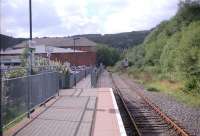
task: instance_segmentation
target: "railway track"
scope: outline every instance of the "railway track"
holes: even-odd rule
[[[122,108],[122,111],[125,111],[125,116],[126,114],[125,119],[123,119],[125,126],[126,131],[127,129],[127,135],[134,136],[186,136],[190,136],[187,132],[174,122],[165,114],[154,104],[147,98],[143,96],[140,92],[136,91],[132,91],[130,87],[124,87],[129,85],[123,80],[124,84],[127,84],[122,87],[121,88],[120,83],[121,81],[116,82],[112,75],[110,74],[114,87],[113,87],[115,91],[115,95],[118,102],[119,109]],[[128,120],[128,123],[126,123],[126,120]],[[123,117],[124,115],[122,115],[122,119]]]

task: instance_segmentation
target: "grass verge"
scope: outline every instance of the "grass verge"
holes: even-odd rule
[[[13,127],[20,122],[25,118],[27,117],[27,114],[23,114],[17,118],[11,123],[8,125],[7,125],[3,128],[3,132]]]
[[[166,80],[167,81],[156,81],[148,82],[144,83],[145,86],[148,91],[159,92],[161,92],[171,96],[175,98],[177,101],[182,102],[189,106],[194,107],[200,107],[200,94],[195,94],[183,91],[182,88],[182,84],[180,83],[170,83],[170,82]]]
[[[151,92],[157,92],[164,93],[173,97],[179,102],[186,104],[188,106],[192,107],[196,107],[200,108],[200,94],[191,92],[183,91],[183,83],[176,81],[172,81],[165,79],[159,79],[157,75],[149,72],[142,72],[138,70],[128,69],[126,72],[130,78],[134,79],[134,81],[144,85],[146,89],[147,90]]]

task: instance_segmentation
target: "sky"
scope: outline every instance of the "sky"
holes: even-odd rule
[[[177,11],[178,5],[179,0],[32,0],[32,9],[33,31],[33,37],[54,36],[68,36],[80,34],[91,34],[98,33],[102,34],[115,33],[143,30],[148,30],[156,26],[162,21],[167,20],[174,16]],[[3,34],[15,37],[29,37],[29,5],[28,0],[1,0],[0,8],[1,12],[1,34]]]

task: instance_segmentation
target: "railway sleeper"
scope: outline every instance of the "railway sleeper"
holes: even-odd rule
[[[147,125],[140,125],[142,126],[138,125],[139,128],[151,128],[155,129],[160,128],[165,129],[169,129],[169,126],[165,125],[167,126],[163,125],[164,126],[156,125],[151,125],[145,124]]]
[[[142,136],[176,136],[174,135],[170,135],[169,133],[157,132],[144,132],[146,131],[140,133],[142,133]]]
[[[161,125],[159,126],[163,125],[163,126],[168,124],[161,122],[154,123],[156,122],[136,122],[137,125],[150,125],[148,126],[157,125]]]
[[[140,132],[143,133],[149,133],[147,134],[154,133],[164,133],[162,134],[167,133],[167,130],[165,129],[140,129]]]
[[[160,119],[147,119],[143,118],[139,118],[134,120],[137,122],[162,122],[164,120]]]
[[[158,115],[150,115],[150,113],[147,117],[147,115],[139,114],[132,113],[132,116],[135,118],[144,118],[151,119],[155,119],[162,118]]]
[[[139,124],[143,125],[148,124],[148,126],[159,125],[161,126],[162,124],[163,126],[166,125],[167,127],[168,124],[162,122],[148,121],[136,121],[136,124],[140,125]]]

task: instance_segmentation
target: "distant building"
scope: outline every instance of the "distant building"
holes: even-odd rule
[[[70,48],[60,48],[51,46],[39,45],[35,45],[30,47],[34,48],[34,52],[33,52],[35,56],[50,57],[51,61],[52,60],[59,61],[62,63],[66,63],[68,62],[72,65],[94,65],[96,62],[96,53],[87,51],[75,50],[75,54],[74,51],[74,50]],[[1,51],[0,56],[1,54],[1,64],[8,65],[20,65],[21,63],[20,59],[20,55],[23,53],[25,48],[23,47],[18,48],[8,49],[4,51]],[[50,52],[50,56],[49,55]]]
[[[4,66],[19,66],[21,64],[21,60],[19,56],[5,55],[3,56],[2,54],[0,58],[1,66],[1,67]]]
[[[76,64],[77,65],[95,65],[96,63],[96,52],[95,47],[96,49],[96,43],[87,39],[88,38],[80,37],[78,38],[80,39],[75,40],[75,47],[74,45],[74,41],[73,37],[45,37],[41,38],[33,38],[32,43],[32,47],[35,48],[36,48],[36,50],[35,54],[41,54],[45,56],[47,56],[47,54],[44,49],[41,48],[45,47],[49,47],[53,49],[53,51],[50,58],[53,60],[57,60],[63,62],[61,63],[65,63],[67,60],[72,65]],[[19,49],[25,49],[28,45],[28,41],[23,41],[23,42],[12,47],[12,50],[15,52],[20,52],[23,51]],[[39,51],[39,47],[41,52],[37,52],[38,49]],[[74,54],[74,46],[76,51]]]
[[[45,37],[41,38],[33,38],[33,42],[35,42],[35,45],[41,45],[57,47],[62,48],[69,48],[74,49],[74,42],[73,37]],[[96,44],[95,42],[91,41],[84,37],[79,37],[79,39],[75,41],[75,49],[83,51],[95,52],[95,48]],[[13,48],[16,49],[23,48],[27,46],[27,41],[25,41],[21,43],[14,46]]]

